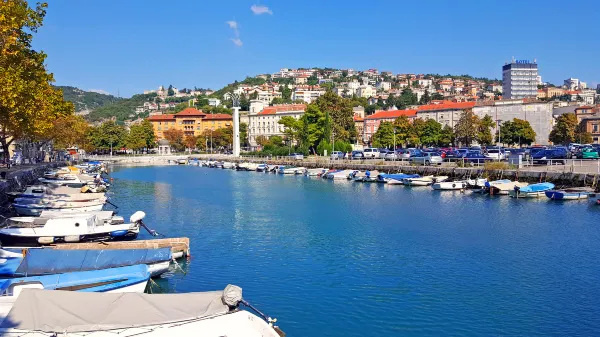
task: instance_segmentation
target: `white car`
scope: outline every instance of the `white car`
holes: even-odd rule
[[[379,158],[380,156],[380,152],[378,148],[367,148],[363,150],[364,156],[364,157],[368,159],[371,158]]]
[[[433,152],[422,152],[422,153],[414,157],[410,157],[409,161],[412,163],[417,164],[428,166],[433,164],[440,165],[443,163],[443,159],[440,154]]]
[[[330,156],[332,160],[334,160],[343,159],[345,154],[345,153],[341,151],[333,151]]]
[[[304,155],[300,153],[293,153],[288,156],[292,159],[297,160],[302,160],[304,159]]]
[[[503,150],[493,149],[489,149],[487,152],[486,156],[495,160],[503,160],[507,157],[506,156]]]

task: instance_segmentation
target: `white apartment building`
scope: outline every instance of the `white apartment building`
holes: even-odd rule
[[[211,106],[217,107],[221,105],[221,100],[216,98],[208,98],[208,104]]]
[[[256,141],[257,137],[263,136],[267,138],[274,136],[284,136],[284,126],[278,123],[281,118],[285,116],[289,116],[297,119],[301,118],[305,111],[307,105],[301,104],[278,105],[267,107],[263,107],[262,111],[256,111],[260,103],[253,101],[248,116],[248,133],[250,146],[255,148],[259,145]],[[258,103],[254,105],[253,103]]]
[[[367,98],[372,97],[376,95],[376,91],[372,86],[368,85],[362,85],[360,86],[359,86],[356,92],[356,94],[357,96]]]
[[[503,95],[504,99],[520,99],[530,97],[537,97],[538,66],[535,60],[532,62],[525,60],[513,60],[509,63],[505,64],[502,68],[503,84]]]
[[[433,80],[429,79],[419,79],[418,82],[419,86],[425,88],[431,87],[433,84]]]
[[[307,103],[311,103],[319,97],[324,94],[325,94],[325,90],[318,88],[308,87],[302,87],[298,86],[300,87],[296,87],[292,94],[292,101],[301,100]]]
[[[386,91],[391,89],[391,83],[386,81],[382,81],[382,82],[377,83],[376,87],[377,89]]]

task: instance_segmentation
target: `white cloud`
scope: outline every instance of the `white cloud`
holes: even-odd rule
[[[255,15],[268,14],[272,15],[274,13],[266,6],[260,5],[256,5],[256,4],[251,6],[251,10]]]
[[[231,39],[230,39],[236,46],[240,47],[244,44],[243,43],[239,38],[233,38]]]
[[[110,95],[112,94],[104,90],[98,89],[90,89],[87,91],[92,92],[98,93],[101,94]]]
[[[227,21],[226,24],[229,25],[230,28],[233,29],[237,31],[238,27],[238,23],[237,22],[232,20],[233,21]]]

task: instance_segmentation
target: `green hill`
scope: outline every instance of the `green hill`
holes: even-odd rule
[[[135,108],[142,105],[146,102],[153,101],[156,96],[156,92],[152,94],[137,94],[128,99],[121,99],[116,102],[99,107],[88,114],[87,119],[91,121],[97,121],[114,117],[120,122],[132,118],[130,115],[135,114]],[[136,114],[137,117],[147,117],[149,113],[145,112],[145,113]]]
[[[117,102],[123,99],[110,95],[108,95],[95,92],[84,91],[78,88],[69,86],[57,86],[57,88],[62,89],[65,100],[73,102],[76,112],[89,111],[93,110],[100,107]]]

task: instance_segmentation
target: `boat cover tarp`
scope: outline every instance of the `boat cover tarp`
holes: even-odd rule
[[[515,189],[515,187],[522,188],[528,185],[528,183],[524,182],[510,182],[506,183],[501,183],[493,185],[491,187],[495,188],[500,191],[509,191]]]
[[[418,178],[421,176],[417,174],[379,174],[378,177],[379,180],[390,179],[399,180],[411,178]]]
[[[534,184],[519,188],[519,191],[523,193],[542,192],[548,190],[554,189],[555,185],[551,183],[545,183],[540,183]]]
[[[28,276],[54,274],[78,271],[83,271],[96,270],[142,264],[152,264],[171,260],[172,254],[170,248],[160,248],[156,249],[105,250],[65,250],[43,249],[29,249],[26,255],[16,269],[11,272],[9,268],[14,267],[14,263],[1,269],[2,275],[9,275]]]
[[[91,293],[26,289],[20,294],[9,313],[0,326],[0,330],[13,329],[54,333],[101,331],[148,326],[179,322],[225,314],[229,312],[229,306],[223,302],[223,291],[218,291],[198,293],[164,294],[117,293]]]

